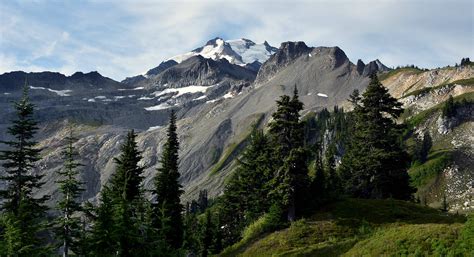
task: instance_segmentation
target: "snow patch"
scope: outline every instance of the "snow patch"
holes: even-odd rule
[[[95,96],[97,97],[93,97],[96,99],[106,99],[106,96]]]
[[[205,98],[208,96],[204,95],[202,96],[201,96],[197,98],[193,99],[193,101],[196,101],[205,99]]]
[[[89,99],[86,101],[91,102],[96,102],[95,99]]]
[[[10,93],[5,92],[5,93],[2,94],[6,95],[10,95],[12,93]]]
[[[213,103],[218,101],[220,99],[214,99],[212,100],[206,101],[206,105],[208,103]]]
[[[158,91],[151,94],[157,97],[167,94],[171,93],[175,93],[177,92],[178,93],[172,97],[175,98],[185,94],[192,93],[199,93],[197,92],[205,93],[208,88],[211,88],[208,86],[187,86],[189,87],[175,88],[168,88],[162,91]]]
[[[121,91],[131,91],[138,90],[142,90],[145,88],[143,87],[137,87],[135,88],[129,89],[125,88],[124,90],[124,88],[120,89],[117,90]]]
[[[143,97],[138,98],[138,100],[152,100],[155,98],[145,96],[141,96]]]
[[[231,93],[233,92],[229,92],[227,93],[222,97],[225,99],[229,98],[233,98],[235,96]]]
[[[163,126],[152,126],[148,128],[147,131],[148,132],[154,131],[159,129]]]
[[[327,98],[329,96],[327,94],[319,93],[316,95],[318,96]]]
[[[38,87],[30,86],[30,89],[39,90],[45,90],[55,93],[60,96],[70,96],[70,93],[73,91],[71,90],[55,90],[47,88],[42,87]]]
[[[167,104],[169,103],[163,103],[158,105],[157,105],[144,108],[145,110],[150,111],[154,111],[167,109],[172,107],[174,106]]]

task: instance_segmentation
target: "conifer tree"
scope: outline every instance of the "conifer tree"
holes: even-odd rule
[[[9,225],[4,233],[10,237],[9,242],[13,243],[8,246],[11,255],[27,256],[36,255],[48,250],[45,245],[39,233],[44,229],[46,212],[47,208],[44,204],[48,197],[35,198],[32,194],[44,184],[41,181],[43,175],[34,172],[34,163],[40,160],[40,149],[36,148],[37,143],[33,139],[37,130],[37,122],[33,119],[34,105],[29,101],[27,83],[25,83],[22,99],[14,103],[16,117],[7,131],[13,138],[9,141],[1,141],[7,146],[7,150],[0,151],[0,160],[3,161],[2,165],[4,169],[4,176],[0,178],[6,185],[6,189],[0,191],[0,195],[3,202],[2,208],[7,218]]]
[[[365,198],[388,198],[407,199],[411,197],[412,190],[409,184],[409,177],[407,173],[407,166],[409,162],[409,158],[400,141],[401,135],[401,127],[395,123],[395,119],[402,113],[401,104],[389,94],[387,89],[380,83],[376,75],[372,75],[370,84],[360,99],[356,93],[350,98],[355,105],[354,112],[354,119],[355,123],[350,144],[342,162],[341,168],[345,177],[347,191],[354,196]]]
[[[211,253],[211,249],[213,237],[213,230],[212,215],[211,213],[208,209],[205,213],[204,217],[204,221],[201,228],[200,243],[200,256],[202,257],[206,257]]]
[[[272,139],[273,153],[273,162],[277,171],[274,177],[272,194],[275,203],[283,205],[281,209],[285,211],[288,220],[293,221],[299,213],[306,195],[309,181],[306,162],[307,160],[307,151],[303,148],[304,144],[304,129],[303,125],[300,121],[300,116],[299,112],[303,109],[303,104],[299,100],[296,85],[292,99],[284,94],[277,102],[277,111],[272,115],[273,120],[270,124],[270,138]]]
[[[136,136],[133,130],[128,133],[124,143],[121,145],[121,153],[118,158],[114,159],[116,165],[116,171],[112,176],[108,185],[103,188],[99,205],[94,212],[93,217],[93,227],[91,239],[92,243],[92,252],[94,255],[133,256],[140,256],[145,250],[144,233],[142,233],[144,222],[144,211],[146,204],[145,200],[142,194],[142,178],[143,167],[138,166],[138,162],[142,159],[135,140]]]
[[[117,236],[118,243],[117,256],[134,256],[142,249],[141,242],[142,237],[140,232],[141,220],[140,210],[143,205],[145,200],[142,195],[143,168],[138,165],[141,158],[140,152],[138,151],[135,139],[136,135],[133,130],[128,133],[124,143],[121,147],[121,154],[115,161],[117,168],[110,181],[110,191],[113,203],[115,228],[114,232]]]
[[[454,99],[452,95],[450,95],[448,99],[444,104],[442,110],[443,117],[447,118],[451,118],[451,117],[455,116],[456,112],[456,106],[454,102]]]
[[[289,153],[293,149],[303,146],[304,136],[304,128],[300,121],[300,117],[299,112],[303,109],[303,105],[299,100],[298,91],[295,85],[294,93],[292,98],[286,95],[281,96],[279,100],[277,100],[277,111],[272,114],[273,120],[269,125],[270,129],[270,135],[276,155],[275,158],[281,162]]]
[[[82,209],[78,198],[83,190],[81,187],[82,183],[77,180],[78,170],[81,165],[76,159],[78,155],[73,145],[76,140],[73,136],[72,129],[70,127],[69,135],[65,138],[67,145],[65,151],[63,152],[64,166],[57,174],[62,178],[57,181],[61,193],[61,197],[58,202],[58,208],[60,211],[60,215],[56,221],[56,236],[61,242],[63,249],[63,256],[68,257],[71,249],[76,253],[80,253],[80,250],[73,250],[78,247],[78,241],[81,240],[82,235],[81,221],[78,214]]]
[[[238,161],[238,166],[226,185],[221,204],[222,222],[226,225],[225,236],[230,243],[239,239],[241,230],[259,217],[269,209],[271,203],[267,200],[270,189],[270,183],[273,177],[273,165],[271,157],[271,152],[268,140],[262,130],[254,127],[250,136],[249,142]]]
[[[101,191],[100,198],[100,203],[98,207],[94,208],[89,205],[87,209],[87,214],[92,220],[92,230],[88,240],[89,256],[116,256],[118,239],[116,234],[114,232],[115,227],[114,216],[114,206],[111,191],[108,186],[104,186]]]
[[[157,169],[158,173],[154,180],[154,188],[153,193],[156,198],[156,202],[154,205],[154,212],[157,214],[154,223],[156,228],[163,231],[164,227],[168,227],[170,228],[163,232],[166,242],[174,249],[178,249],[182,246],[183,236],[183,223],[181,214],[183,207],[180,202],[180,197],[183,191],[179,182],[180,175],[178,169],[178,154],[179,146],[176,123],[176,115],[174,111],[171,111],[167,134],[167,140],[164,146],[163,153],[161,159],[161,167]]]

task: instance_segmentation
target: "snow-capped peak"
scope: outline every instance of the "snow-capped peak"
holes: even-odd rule
[[[175,56],[168,60],[173,60],[179,63],[193,56],[200,55],[205,58],[209,58],[214,60],[221,59],[225,59],[231,63],[241,65],[243,66],[257,61],[261,63],[265,62],[272,54],[276,52],[277,48],[271,46],[266,42],[259,44],[257,44],[250,40],[242,38],[243,39],[229,40],[225,41],[221,38],[215,38],[215,39],[208,41],[206,45],[184,54]]]

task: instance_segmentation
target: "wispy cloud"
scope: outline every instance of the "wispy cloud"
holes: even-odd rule
[[[366,0],[354,1],[343,0],[323,1],[220,1],[216,0],[198,1],[153,1],[149,0],[127,1],[38,1],[2,2],[0,8],[0,72],[15,70],[37,71],[52,70],[70,74],[76,71],[87,71],[96,70],[105,75],[119,80],[125,77],[142,73],[170,57],[200,46],[209,39],[218,36],[230,39],[244,37],[259,42],[266,40],[277,46],[284,41],[301,40],[312,46],[340,46],[353,61],[360,58],[366,61],[378,58],[390,66],[413,64],[425,67],[435,67],[456,63],[464,56],[474,57],[474,23],[473,4],[471,0],[449,1]]]

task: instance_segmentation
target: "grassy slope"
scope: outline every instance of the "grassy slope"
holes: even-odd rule
[[[464,216],[449,215],[434,209],[406,202],[394,200],[375,200],[347,199],[332,204],[317,212],[312,216],[294,223],[285,229],[253,237],[254,239],[229,249],[218,256],[354,256],[411,255],[418,253],[422,256],[435,255],[449,252],[450,247],[454,246],[463,227],[465,220]]]

